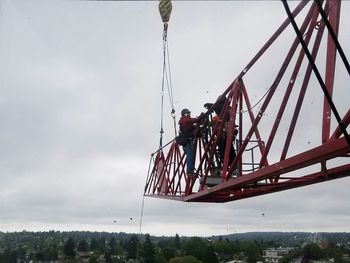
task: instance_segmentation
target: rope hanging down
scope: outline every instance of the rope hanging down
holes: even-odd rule
[[[171,115],[173,119],[175,136],[177,135],[176,126],[175,113],[173,96],[172,87],[170,67],[168,46],[167,39],[167,34],[168,24],[172,8],[171,0],[160,0],[158,8],[164,25],[163,32],[163,74],[162,78],[161,99],[161,118],[160,141],[160,149],[162,146],[162,139],[164,131],[163,126],[164,92],[164,88],[166,84],[167,86],[171,107]]]
[[[160,0],[158,8],[164,25],[163,32],[163,75],[162,80],[161,103],[161,121],[160,140],[160,144],[159,149],[162,149],[162,134],[164,133],[163,128],[163,118],[164,86],[166,81],[168,89],[169,97],[172,109],[171,114],[174,121],[175,137],[177,133],[176,130],[176,125],[174,105],[171,78],[170,70],[169,55],[167,41],[167,34],[168,24],[172,8],[171,0]],[[139,231],[139,235],[141,235],[141,231],[143,218],[144,206],[145,192],[144,192],[142,200],[141,213],[140,218]],[[153,153],[150,158],[148,170],[147,174],[145,191],[146,191],[149,180],[151,165],[152,161],[154,162],[153,158],[155,153]]]

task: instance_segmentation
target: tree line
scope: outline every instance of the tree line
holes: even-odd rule
[[[66,262],[113,262],[117,263],[126,262],[157,263],[213,263],[226,262],[230,260],[243,260],[249,263],[254,263],[258,261],[263,261],[263,249],[282,246],[277,240],[266,240],[262,239],[246,240],[232,239],[220,237],[205,238],[201,237],[181,237],[177,234],[172,237],[154,237],[148,234],[141,235],[121,233],[79,232],[61,232],[57,231],[41,232],[24,232],[0,233],[0,263],[49,261]],[[334,238],[328,247],[323,249],[319,246],[311,243],[306,245],[294,244],[295,248],[284,258],[282,262],[291,262],[293,258],[302,257],[306,263],[312,260],[333,257],[336,263],[343,263],[343,254],[350,253],[349,246],[350,239],[346,238],[338,241]]]

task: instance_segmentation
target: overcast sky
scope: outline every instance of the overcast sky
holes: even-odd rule
[[[125,232],[137,233],[139,229],[143,189],[146,178],[150,154],[158,147],[160,122],[160,99],[162,64],[162,26],[157,1],[108,1],[0,0],[0,231],[43,230],[79,230]],[[286,17],[282,2],[276,1],[174,1],[168,36],[175,106],[178,113],[184,106],[199,114],[205,102],[212,101],[225,90]],[[350,177],[334,181],[225,204],[193,204],[145,197],[142,232],[154,235],[213,235],[252,231],[350,231]],[[349,17],[342,16],[341,30],[344,52],[350,57]],[[169,106],[167,103],[165,113],[166,138],[173,136]],[[349,95],[340,94],[340,109],[349,109]],[[350,14],[350,2],[343,1],[342,14]],[[271,55],[264,64],[265,69],[273,66],[275,58]]]

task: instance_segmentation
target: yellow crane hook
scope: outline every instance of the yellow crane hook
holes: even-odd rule
[[[162,20],[164,24],[164,30],[166,33],[168,26],[168,24],[170,17],[172,9],[172,5],[171,0],[160,0],[159,3],[158,7]]]

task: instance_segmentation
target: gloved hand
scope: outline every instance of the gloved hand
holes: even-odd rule
[[[197,117],[198,121],[202,121],[205,117],[205,113],[202,112],[198,117],[198,119]]]

